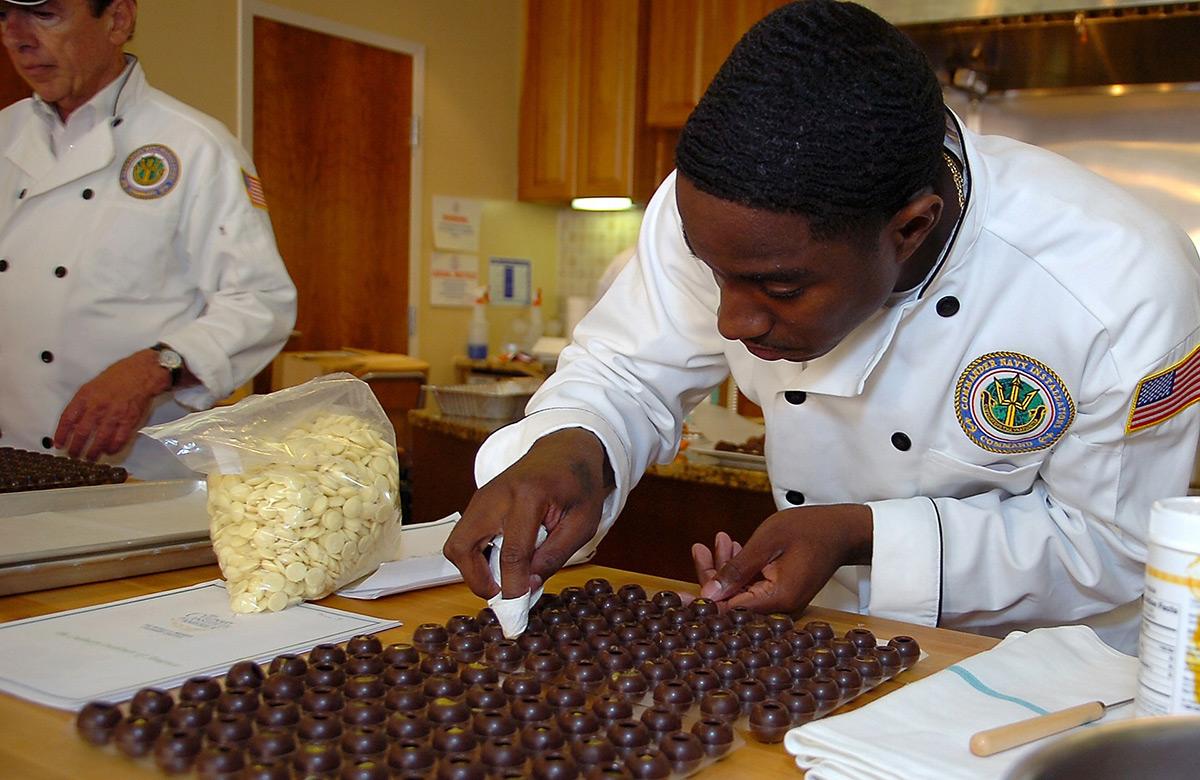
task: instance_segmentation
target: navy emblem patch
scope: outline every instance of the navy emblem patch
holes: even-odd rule
[[[1030,452],[1050,447],[1067,431],[1075,416],[1074,403],[1062,380],[1046,365],[1028,356],[1013,352],[992,352],[973,360],[959,377],[955,395],[955,409],[958,420],[966,435],[982,449],[1002,454]]]
[[[180,175],[180,163],[174,152],[164,145],[153,144],[140,147],[132,152],[123,164],[120,175],[120,183],[123,190],[132,197],[140,199],[156,199],[167,195],[178,183]]]

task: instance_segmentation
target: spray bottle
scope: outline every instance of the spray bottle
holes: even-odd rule
[[[542,293],[541,288],[537,288],[535,297],[530,310],[529,331],[527,335],[528,347],[525,351],[532,354],[538,342],[543,337],[544,327],[542,316]]]
[[[469,325],[467,344],[468,357],[473,360],[481,360],[486,359],[488,352],[489,330],[486,314],[486,307],[489,301],[488,288],[481,288],[481,291],[474,304],[472,318]]]

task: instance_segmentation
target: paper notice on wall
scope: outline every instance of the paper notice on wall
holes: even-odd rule
[[[478,259],[477,255],[433,252],[430,259],[430,304],[436,306],[471,306],[475,301],[479,284]]]
[[[504,306],[529,306],[531,302],[531,261],[526,259],[495,257],[489,259],[489,292],[491,305]]]
[[[433,200],[433,226],[435,247],[444,250],[463,252],[479,252],[479,235],[482,213],[482,202],[478,200],[434,195]]]

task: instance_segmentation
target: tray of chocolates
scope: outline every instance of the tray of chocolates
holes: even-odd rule
[[[121,467],[87,462],[50,454],[22,450],[10,447],[0,447],[0,493],[10,493],[24,491],[124,483],[128,473]]]
[[[409,643],[385,645],[376,636],[360,635],[343,645],[321,644],[302,655],[280,655],[264,666],[249,660],[235,663],[222,678],[192,678],[176,692],[145,688],[124,705],[92,701],[79,712],[75,727],[84,740],[173,774],[191,773],[202,778],[540,778],[681,778],[695,773],[752,740],[775,744],[792,727],[822,717],[914,665],[921,655],[915,639],[897,636],[884,643],[863,627],[838,636],[827,622],[796,623],[786,614],[763,615],[739,608],[719,613],[716,603],[700,598],[684,606],[677,593],[662,591],[649,597],[639,584],[613,585],[599,578],[543,596],[532,610],[528,630],[516,639],[505,638],[491,609],[417,626]]]

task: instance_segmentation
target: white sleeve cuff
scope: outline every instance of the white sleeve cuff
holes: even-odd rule
[[[873,545],[868,611],[871,615],[936,627],[940,614],[942,578],[942,541],[939,517],[935,503],[926,497],[868,502],[873,514]]]
[[[568,428],[580,428],[590,431],[599,438],[605,450],[615,478],[615,487],[605,499],[600,525],[593,541],[598,541],[609,529],[623,505],[629,489],[632,466],[628,453],[614,429],[600,416],[584,410],[552,408],[534,412],[521,420],[496,431],[486,440],[477,453],[475,464],[476,485],[481,487],[525,455],[538,439],[551,433]]]

